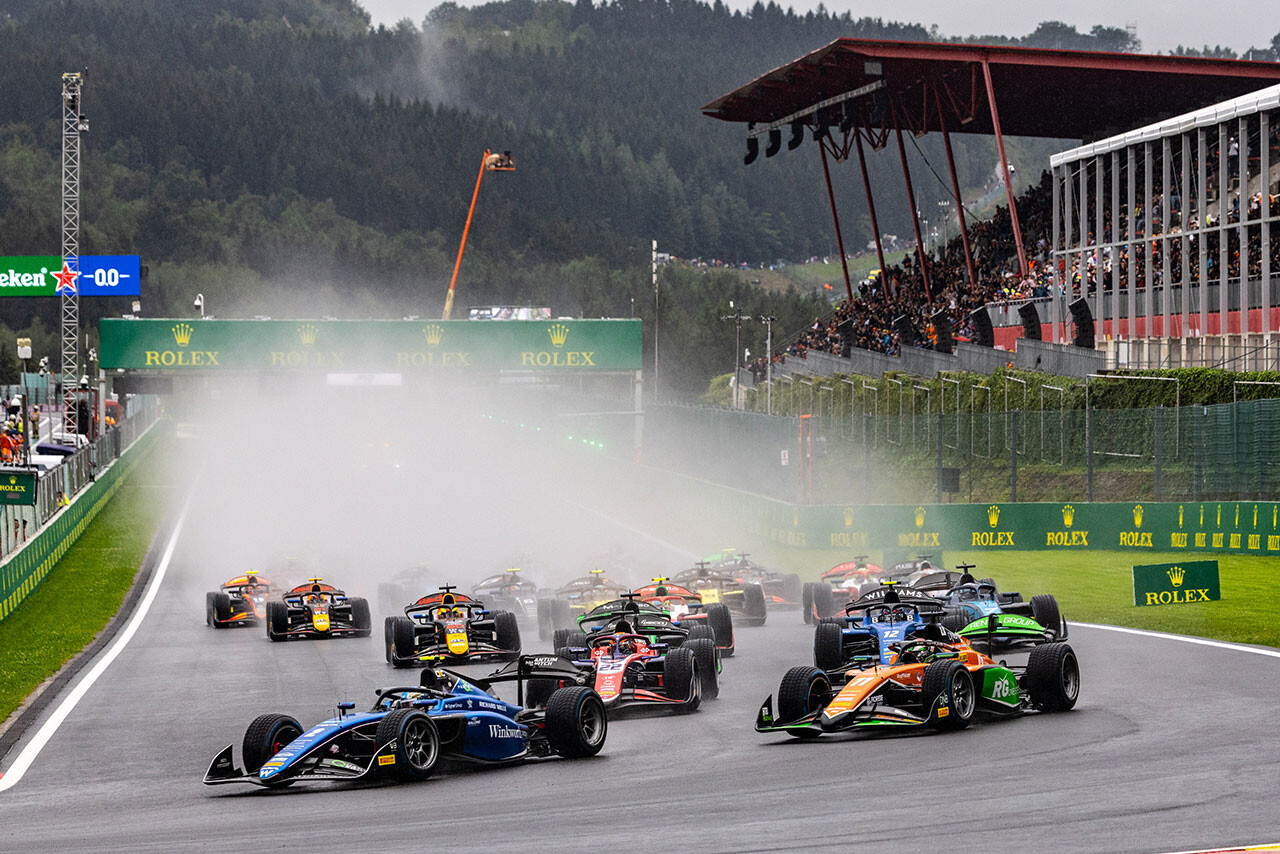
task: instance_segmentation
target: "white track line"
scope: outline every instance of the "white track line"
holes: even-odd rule
[[[0,792],[4,792],[17,784],[74,708],[130,641],[147,615],[163,580],[182,530],[191,500],[189,495],[142,601],[126,627],[88,673],[62,701],[20,753],[9,769],[0,778]]]
[[[1276,650],[1211,640],[1207,639],[1107,625],[1076,622],[1070,622],[1070,626],[1104,630],[1182,642],[1261,655],[1280,659],[1280,650]]]

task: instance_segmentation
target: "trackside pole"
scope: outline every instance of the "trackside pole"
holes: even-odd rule
[[[491,152],[486,149],[478,175],[462,236],[460,246],[447,295],[442,319],[449,320],[454,300],[456,282],[458,277],[461,263],[481,184],[486,168],[487,160]]]

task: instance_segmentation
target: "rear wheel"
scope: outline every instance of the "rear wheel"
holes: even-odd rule
[[[394,654],[391,660],[392,664],[397,667],[405,667],[414,666],[411,660],[416,652],[415,628],[413,623],[408,617],[391,617],[392,650]]]
[[[552,611],[552,605],[555,600],[549,599],[537,599],[537,615],[538,635],[539,641],[545,641],[551,638],[554,625]]]
[[[552,644],[554,648],[560,648],[568,645],[567,642],[571,630],[564,628],[555,628],[552,634]]]
[[[664,658],[663,683],[669,698],[684,701],[683,711],[690,712],[698,708],[701,698],[696,659],[693,650],[686,645],[670,651]]]
[[[1035,647],[1029,656],[1026,674],[1026,684],[1032,703],[1045,711],[1064,711],[1073,708],[1078,698],[1080,681],[1078,661],[1070,645],[1066,643],[1049,643]]]
[[[608,727],[606,710],[600,697],[594,690],[580,685],[556,689],[547,702],[544,730],[549,745],[554,752],[566,758],[584,758],[598,754],[605,741]]]
[[[718,682],[718,660],[717,649],[712,641],[702,638],[686,642],[684,647],[691,650],[698,665],[698,675],[702,697],[707,700],[717,699],[719,693]]]
[[[825,672],[840,669],[843,663],[843,633],[841,627],[832,623],[822,622],[815,627],[814,646],[814,662],[817,668]]]
[[[732,616],[727,606],[722,603],[714,603],[706,607],[707,619],[715,635],[716,645],[722,648],[725,656],[732,656],[734,648],[734,638]]]
[[[778,717],[783,723],[799,720],[825,707],[831,700],[833,693],[830,681],[824,672],[815,667],[805,666],[796,666],[789,669],[783,678],[778,691]],[[787,730],[788,734],[800,738],[814,738],[822,734],[817,730]]]
[[[714,646],[715,642],[715,634],[710,625],[703,621],[699,621],[691,624],[689,628],[686,643],[698,639],[706,639],[711,641]]]
[[[966,626],[970,622],[965,614],[961,613],[948,613],[943,617],[942,624],[943,628],[953,632],[958,632]]]
[[[813,587],[813,607],[815,620],[834,615],[835,610],[833,589],[828,585],[820,582]]]
[[[568,647],[588,647],[588,642],[587,636],[584,632],[570,630],[566,635],[564,645]]]
[[[493,614],[495,626],[496,643],[499,648],[510,652],[514,655],[518,655],[521,648],[521,642],[517,618],[513,613],[505,611],[498,611]]]
[[[763,589],[761,585],[753,583],[744,585],[744,613],[747,625],[764,625],[767,618],[767,608]]]
[[[369,637],[372,629],[372,623],[369,605],[366,599],[357,597],[349,599],[351,607],[353,625],[359,637]]]
[[[394,741],[395,746],[389,755],[394,758],[394,762],[386,767],[389,774],[395,779],[407,782],[425,780],[433,773],[440,754],[440,741],[438,731],[433,721],[422,711],[415,709],[400,709],[391,712],[379,722],[375,735],[375,743],[378,751]]]
[[[929,724],[939,730],[955,730],[967,727],[975,712],[977,699],[972,676],[962,663],[954,660],[942,660],[928,665],[924,670],[921,686],[921,701],[929,717]]]
[[[264,714],[255,718],[247,728],[242,745],[242,756],[247,774],[257,773],[267,761],[295,739],[302,735],[303,729],[298,721],[290,716],[279,714]],[[275,785],[288,785],[287,780]]]
[[[384,656],[385,660],[388,664],[392,664],[393,640],[393,625],[396,618],[388,616],[384,618]]]
[[[1039,594],[1033,596],[1031,600],[1031,607],[1033,618],[1041,625],[1056,635],[1060,634],[1061,624],[1059,607],[1055,597],[1050,594]]]
[[[794,573],[790,573],[783,576],[781,580],[781,597],[789,603],[793,603],[801,600],[802,596],[802,583],[799,575]]]
[[[273,641],[285,640],[288,629],[288,611],[287,606],[283,601],[269,600],[266,604],[266,627],[268,638]]]
[[[816,582],[805,582],[802,588],[801,597],[802,614],[805,625],[813,623],[813,590]]]

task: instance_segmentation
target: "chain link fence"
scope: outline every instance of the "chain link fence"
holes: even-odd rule
[[[1006,385],[997,402],[985,386],[926,388],[902,379],[854,395],[851,380],[829,380],[815,384],[797,382],[788,390],[803,416],[770,416],[755,412],[663,405],[645,412],[645,461],[783,500],[807,503],[902,503],[943,501],[1275,500],[1280,494],[1280,399],[1265,399],[1215,405],[1129,409],[1067,409],[1060,390],[1047,385],[1019,399],[1018,388]],[[1008,396],[1012,409],[992,409]]]

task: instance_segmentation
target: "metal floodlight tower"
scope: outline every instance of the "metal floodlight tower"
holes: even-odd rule
[[[515,171],[515,163],[509,150],[499,154],[486,149],[483,156],[462,236],[458,254],[447,294],[443,315],[444,320],[450,319],[458,276],[482,180],[486,171],[507,172]]]
[[[60,373],[63,385],[64,432],[74,437],[77,427],[74,402],[75,379],[79,374],[79,323],[78,300],[80,210],[80,134],[88,129],[87,120],[80,114],[83,73],[63,73],[62,79],[63,118],[62,125],[62,254],[64,263],[59,280],[58,290],[61,295],[61,358]]]

